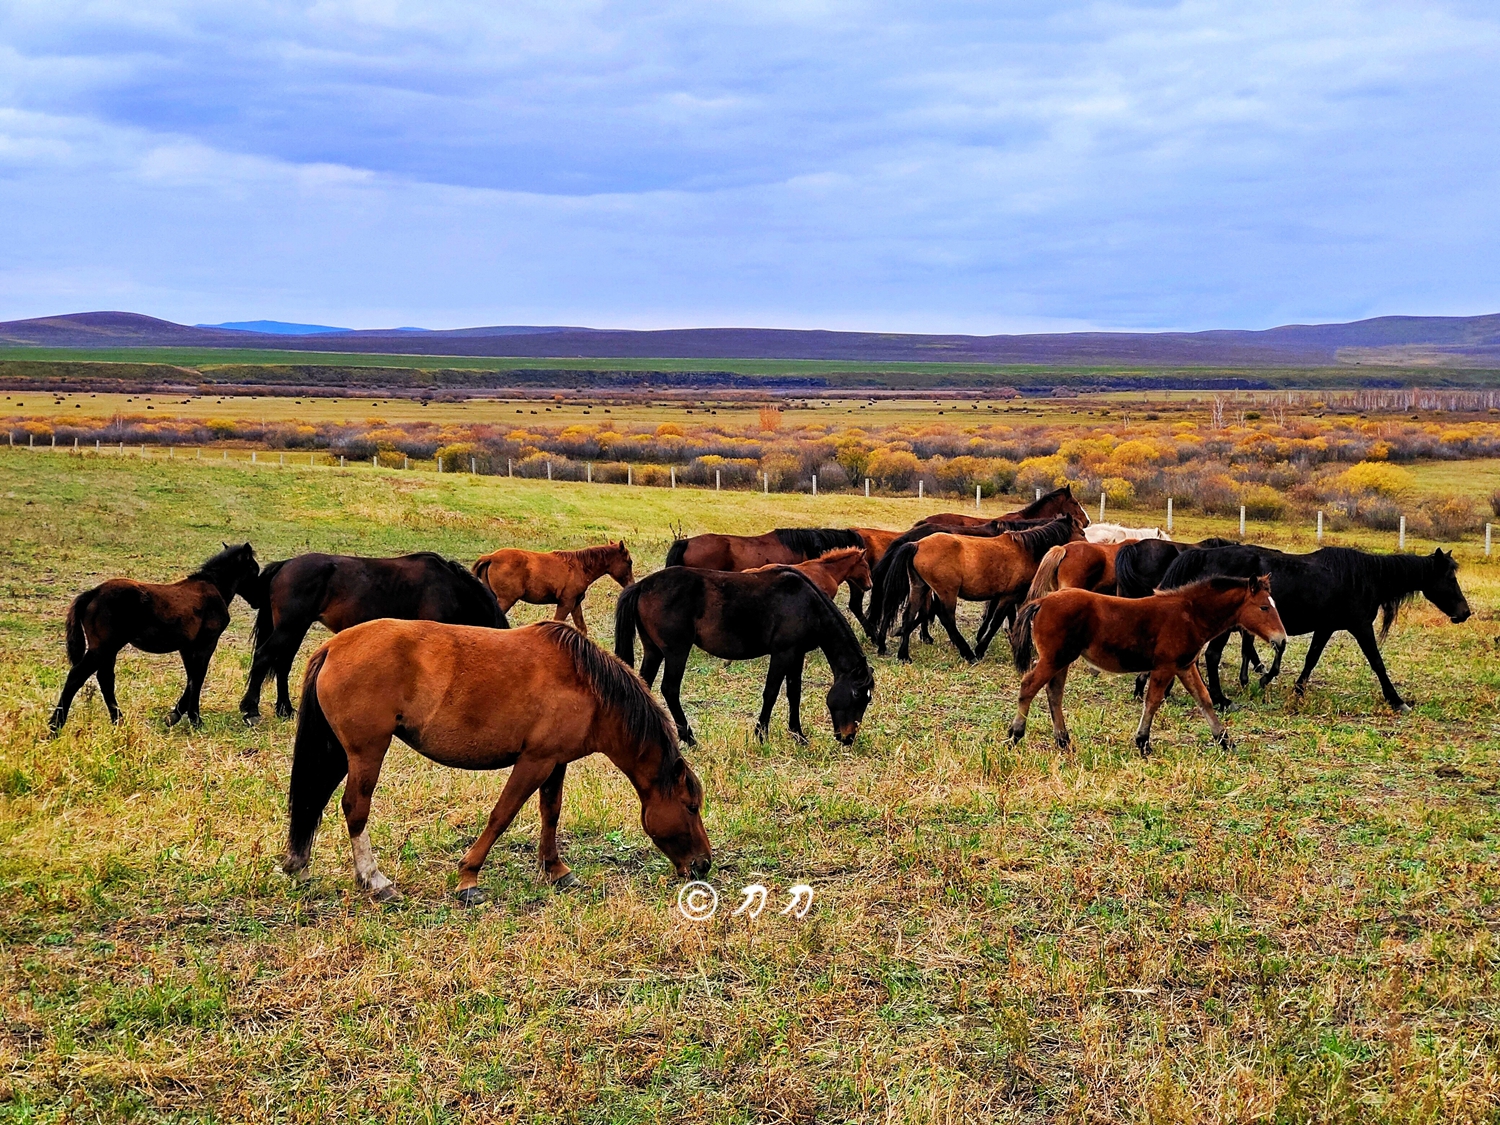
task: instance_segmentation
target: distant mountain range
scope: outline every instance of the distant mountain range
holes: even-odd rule
[[[1380,366],[1446,366],[1500,368],[1500,314],[1471,317],[1383,317],[1341,324],[1291,325],[1260,331],[1227,330],[1148,333],[1094,332],[981,336],[736,328],[629,331],[556,326],[498,326],[436,331],[413,329],[355,330],[267,321],[188,326],[127,312],[91,312],[0,323],[0,347],[114,348],[129,347],[244,348],[442,356],[605,359],[610,358],[736,359],[826,360],[850,363],[922,363],[1204,367],[1289,367],[1364,364]]]

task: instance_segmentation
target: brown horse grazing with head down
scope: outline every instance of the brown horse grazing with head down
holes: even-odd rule
[[[1052,547],[1068,541],[1077,528],[1071,516],[1063,515],[1038,528],[984,537],[938,533],[893,549],[887,582],[907,585],[906,597],[889,587],[884,593],[881,632],[888,630],[898,607],[904,604],[899,661],[910,662],[909,645],[912,630],[929,603],[966,662],[973,663],[982,658],[1009,604],[1020,602],[1035,573],[1041,557]],[[959,599],[997,603],[987,613],[973,651],[957,628],[955,612]]]
[[[1041,560],[1025,598],[1029,603],[1059,589],[1085,589],[1100,593],[1112,594],[1116,593],[1115,558],[1125,543],[1095,543],[1084,540],[1076,540],[1050,549]]]
[[[589,587],[607,572],[623,589],[634,582],[632,558],[623,540],[616,543],[572,551],[537,552],[519,549],[501,549],[480,558],[471,569],[477,578],[487,583],[495,595],[502,612],[507,613],[517,601],[539,604],[557,604],[554,620],[563,621],[571,614],[578,630],[587,635],[582,605]]]
[[[378,868],[367,830],[371,798],[393,735],[439,764],[470,770],[512,769],[485,828],[461,861],[457,894],[466,906],[483,900],[477,877],[491,847],[533,793],[540,791],[540,864],[548,881],[565,886],[573,880],[558,851],[556,834],[567,764],[596,752],[605,754],[629,779],[640,799],[643,828],[681,875],[704,876],[712,864],[711,848],[701,820],[702,786],[679,752],[674,726],[639,677],[626,665],[565,624],[546,622],[510,631],[385,618],[356,626],[327,641],[310,659],[303,687],[291,772],[287,873],[296,874],[307,868],[313,839],[327,801],[347,773],[342,806],[351,840],[357,881],[382,902],[398,897],[393,884]]]
[[[1022,608],[1010,638],[1017,669],[1023,673],[1017,714],[1010,727],[1011,741],[1017,744],[1024,736],[1030,705],[1036,694],[1046,687],[1057,746],[1067,750],[1070,739],[1061,705],[1069,668],[1081,656],[1101,671],[1130,674],[1149,672],[1149,686],[1135,741],[1143,756],[1148,752],[1152,720],[1174,678],[1180,680],[1208,719],[1215,739],[1227,749],[1228,737],[1194,661],[1206,642],[1237,626],[1279,647],[1287,638],[1271,592],[1269,575],[1255,578],[1215,578],[1142,599],[1124,599],[1078,589],[1062,590]]]
[[[865,551],[859,548],[842,548],[828,553],[818,558],[791,565],[810,579],[830,600],[836,595],[840,585],[847,581],[854,588],[868,592],[871,583],[870,572]],[[781,564],[772,564],[764,567],[752,568],[751,573],[775,569]]]
[[[112,579],[76,597],[66,616],[66,645],[71,668],[48,724],[55,735],[65,724],[73,697],[90,677],[95,675],[112,723],[122,716],[115,697],[115,662],[119,651],[129,644],[150,653],[180,652],[188,682],[167,720],[169,727],[185,716],[194,727],[201,726],[200,697],[207,668],[220,637],[230,620],[228,605],[237,594],[255,596],[250,586],[260,570],[252,546],[248,543],[223,549],[183,580],[169,584],[148,584],[129,579]]]

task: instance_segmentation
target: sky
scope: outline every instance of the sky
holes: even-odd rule
[[[364,0],[0,0],[0,320],[95,309],[126,309],[187,323],[269,318],[356,327],[557,324],[636,328],[738,325],[933,332],[1250,328],[1391,314],[1466,315],[1500,311],[1500,4],[1368,0],[912,3],[615,3]]]

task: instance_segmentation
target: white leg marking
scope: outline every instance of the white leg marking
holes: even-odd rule
[[[368,836],[368,828],[359,835],[351,838],[356,878],[360,885],[373,892],[378,892],[392,885],[392,881],[379,870],[378,863]]]

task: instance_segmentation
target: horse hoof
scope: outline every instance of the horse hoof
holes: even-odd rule
[[[791,731],[790,735],[793,741],[799,746],[806,747],[809,743],[809,739],[805,734],[799,731]]]
[[[1398,714],[1407,714],[1412,712],[1413,708],[1409,703],[1403,702],[1395,708]]]
[[[173,727],[182,719],[182,714],[174,710],[168,714],[166,721],[166,725],[169,729]]]
[[[278,706],[275,711],[277,719],[288,720],[294,717],[295,713],[294,708]]]
[[[758,742],[763,743],[768,739],[769,732],[767,727],[757,724],[753,731],[754,736]]]
[[[252,727],[259,725],[262,720],[261,715],[256,711],[251,713],[242,713],[242,719],[245,726]]]
[[[480,905],[488,901],[488,895],[480,888],[476,886],[462,889],[457,892],[456,896],[460,904],[466,907],[472,907]]]
[[[571,889],[580,887],[583,885],[577,876],[571,870],[550,884],[555,891],[565,891]]]
[[[1228,713],[1235,710],[1235,704],[1227,699],[1215,703],[1215,709],[1221,713]]]
[[[1137,740],[1136,745],[1142,759],[1149,757],[1152,751],[1151,744],[1148,738],[1147,740]]]
[[[403,894],[393,885],[388,885],[373,893],[374,902],[384,905],[398,903],[403,900]]]
[[[1065,752],[1071,750],[1071,739],[1066,735],[1061,737],[1055,737],[1055,742],[1058,749]]]

